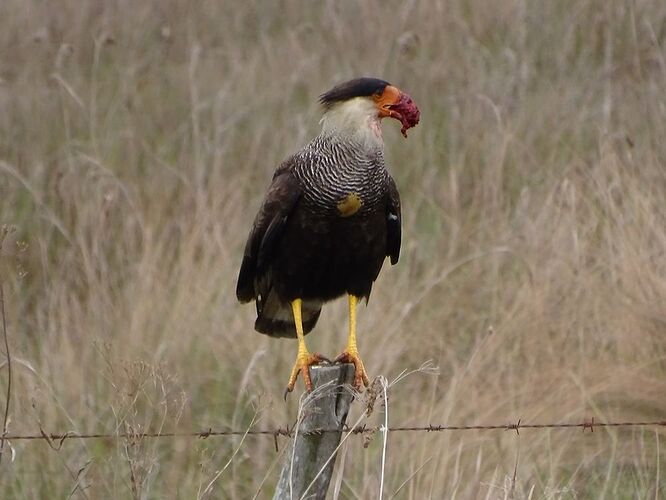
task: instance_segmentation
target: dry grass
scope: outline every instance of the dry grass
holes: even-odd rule
[[[252,308],[237,305],[233,292],[244,239],[275,165],[318,131],[316,95],[340,80],[362,74],[381,76],[409,91],[422,108],[422,121],[405,142],[394,124],[386,124],[387,155],[404,200],[404,242],[400,265],[383,270],[368,308],[360,310],[360,348],[369,371],[390,378],[431,358],[442,370],[438,377],[413,375],[393,388],[390,417],[395,424],[658,418],[666,416],[666,257],[666,4],[661,0],[527,2],[523,0],[272,2],[175,1],[9,1],[0,6],[0,223],[16,225],[18,231],[3,246],[3,274],[14,368],[10,432],[114,430],[244,428],[257,414],[262,426],[283,425],[295,417],[297,397],[285,405],[280,398],[295,352],[295,342],[272,340],[252,332]],[[389,435],[385,492],[400,498],[660,498],[666,490],[664,431],[527,432]],[[65,443],[58,452],[39,442],[14,442],[15,461],[2,460],[1,498],[196,498],[250,499],[266,481],[257,498],[267,498],[277,477],[273,440],[249,436],[245,441],[227,439]],[[339,498],[374,498],[379,490],[381,438],[364,450],[360,438],[347,445]],[[331,356],[343,349],[346,332],[345,305],[328,306],[309,345]]]

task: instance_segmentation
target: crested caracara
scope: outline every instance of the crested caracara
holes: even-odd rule
[[[385,165],[384,146],[380,124],[381,118],[390,117],[401,121],[403,135],[419,122],[419,110],[409,96],[385,81],[373,78],[359,78],[338,85],[319,97],[324,110],[321,133],[302,149],[284,161],[276,170],[263,203],[256,217],[247,241],[238,278],[236,294],[240,302],[255,301],[257,314],[255,328],[258,332],[277,337],[298,337],[298,355],[287,386],[287,392],[292,391],[299,371],[308,390],[312,389],[308,367],[326,358],[307,350],[304,337],[316,324],[323,304],[344,294],[349,296],[349,333],[347,347],[335,361],[353,363],[355,367],[354,385],[358,388],[370,382],[358,353],[356,338],[356,306],[359,299],[368,297],[386,256],[394,264],[398,262],[401,240],[401,214],[398,190]]]

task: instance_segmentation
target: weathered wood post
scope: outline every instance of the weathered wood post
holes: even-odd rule
[[[353,383],[354,369],[353,363],[339,365],[323,365],[310,367],[310,373],[314,388],[312,400],[305,402],[297,435],[289,444],[284,456],[282,469],[273,500],[298,500],[307,489],[306,499],[324,500],[334,470],[336,457],[334,457],[326,464],[340,442],[342,432],[353,396],[351,392],[341,386]],[[335,429],[340,432],[328,432],[320,434],[307,434],[316,429]],[[315,477],[318,477],[312,486],[308,487]]]

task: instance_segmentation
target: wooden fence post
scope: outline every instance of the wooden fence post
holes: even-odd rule
[[[310,373],[314,388],[314,396],[312,400],[305,403],[297,435],[289,444],[284,456],[282,469],[273,500],[299,500],[307,488],[306,499],[324,500],[335,466],[336,456],[324,467],[340,442],[342,432],[353,396],[351,391],[344,389],[341,385],[353,383],[354,364],[342,364],[340,365],[323,365],[310,367]],[[315,429],[336,429],[340,432],[328,432],[320,434],[307,434]],[[309,485],[319,473],[315,483],[308,489]]]

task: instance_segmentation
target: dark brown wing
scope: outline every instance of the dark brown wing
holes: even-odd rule
[[[292,162],[288,161],[282,164],[275,173],[271,184],[261,207],[256,217],[251,231],[247,241],[237,283],[236,294],[239,301],[244,303],[255,299],[260,292],[256,289],[257,283],[264,281],[277,244],[280,240],[289,216],[294,208],[302,193],[300,184],[291,172]]]
[[[401,210],[399,193],[393,179],[389,176],[388,188],[389,186],[387,210],[387,244],[386,255],[390,257],[391,264],[394,265],[398,262],[399,258],[401,243]]]

